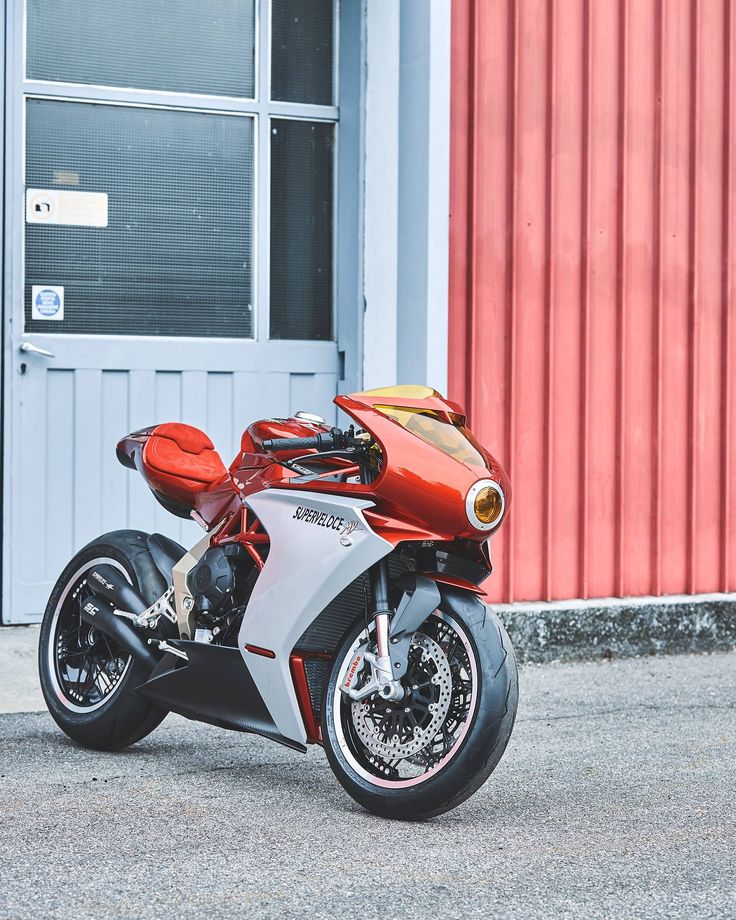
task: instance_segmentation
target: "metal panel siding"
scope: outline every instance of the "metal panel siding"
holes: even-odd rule
[[[736,590],[736,395],[733,391],[736,342],[733,298],[736,140],[735,64],[736,20],[733,0],[464,0],[453,5],[453,65],[450,275],[450,394],[466,405],[472,427],[507,467],[514,490],[512,514],[493,546],[497,570],[491,589],[494,600],[530,600]]]

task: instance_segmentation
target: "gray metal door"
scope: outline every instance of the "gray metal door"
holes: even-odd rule
[[[124,433],[158,422],[178,420],[206,429],[227,464],[234,457],[242,430],[254,418],[308,409],[334,419],[332,400],[338,389],[357,387],[355,344],[357,272],[348,246],[336,243],[336,220],[355,213],[355,182],[337,181],[348,156],[355,156],[354,131],[338,139],[336,12],[319,3],[308,39],[280,0],[234,0],[216,5],[168,0],[150,6],[145,0],[100,4],[94,0],[31,0],[7,5],[4,478],[3,623],[38,621],[56,577],[74,552],[98,534],[123,527],[162,531],[188,544],[200,533],[193,523],[180,522],[159,507],[139,477],[117,464],[114,444]],[[342,290],[344,314],[334,311]]]

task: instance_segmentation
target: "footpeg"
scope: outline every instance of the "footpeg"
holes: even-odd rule
[[[148,644],[156,645],[159,650],[168,653],[170,653],[188,662],[189,658],[186,652],[171,645],[165,640],[162,639],[148,638]]]

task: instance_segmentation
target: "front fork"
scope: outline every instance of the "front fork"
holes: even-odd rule
[[[389,588],[389,571],[386,559],[382,559],[370,568],[370,577],[375,605],[373,616],[376,629],[376,654],[365,652],[366,661],[372,666],[377,683],[380,696],[387,700],[399,701],[404,698],[405,692],[400,680],[394,676],[390,652],[390,627],[395,611],[390,605]]]
[[[370,651],[370,642],[366,641],[356,650],[341,687],[342,691],[353,700],[361,700],[375,693],[387,700],[402,700],[406,692],[401,681],[407,670],[409,649],[414,633],[440,603],[440,594],[435,582],[423,575],[412,575],[410,585],[405,592],[396,611],[390,606],[389,587],[389,573],[387,560],[383,559],[374,565],[369,572],[375,605],[373,615],[376,631],[376,652]],[[365,684],[357,689],[365,664],[370,667],[370,676]]]
[[[370,583],[374,600],[374,608],[372,616],[375,625],[376,639],[375,652],[370,650],[371,644],[369,640],[365,642],[356,650],[341,687],[342,691],[353,700],[361,700],[376,693],[386,700],[402,700],[405,692],[400,679],[394,676],[390,654],[391,626],[394,611],[390,604],[389,589],[389,574],[387,561],[383,559],[373,565],[369,571]],[[360,677],[366,665],[370,667],[370,677],[358,690],[355,686],[361,683]]]

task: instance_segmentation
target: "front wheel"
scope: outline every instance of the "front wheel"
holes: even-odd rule
[[[423,820],[450,810],[468,798],[483,784],[502,757],[513,728],[518,698],[518,683],[516,663],[510,640],[498,618],[473,597],[453,591],[414,635],[408,658],[409,666],[403,682],[407,696],[397,703],[374,696],[357,702],[344,695],[340,688],[358,647],[369,636],[363,626],[353,630],[342,644],[334,660],[322,708],[323,742],[331,767],[346,791],[365,808],[382,816],[406,820]]]

